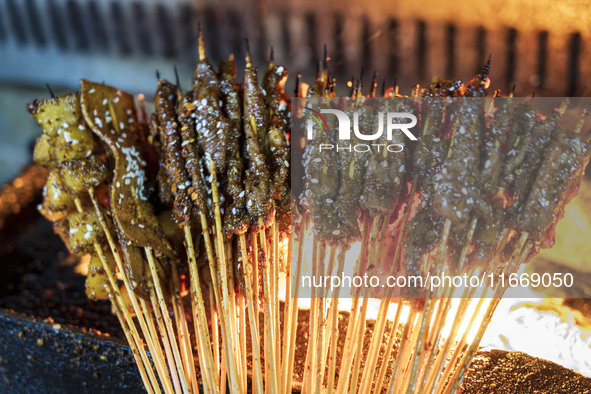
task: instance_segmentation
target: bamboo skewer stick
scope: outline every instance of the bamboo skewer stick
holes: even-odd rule
[[[317,309],[316,304],[318,301],[317,293],[318,289],[312,283],[311,296],[311,303],[309,313],[309,325],[308,329],[309,331],[305,362],[304,365],[304,373],[302,381],[302,392],[308,394],[311,392],[312,385],[311,378],[313,359],[313,349],[315,342],[317,326],[316,325],[316,317]],[[319,241],[314,237],[313,241],[312,264],[312,281],[317,277],[317,272],[319,248]]]
[[[174,381],[176,391],[181,390],[178,386],[178,379],[175,379],[166,367],[166,362],[171,362],[168,360],[172,360],[172,357],[169,357],[170,352],[168,347],[164,347],[167,340],[164,336],[162,347],[158,346],[158,353],[162,353],[162,349],[164,348],[164,353],[159,356],[161,363],[159,368],[157,368],[160,379],[164,387],[166,392],[173,392],[173,381]],[[153,338],[155,343],[159,345],[158,338],[163,332],[156,329],[153,318],[150,313],[151,308],[143,298],[139,298],[140,304],[144,313],[149,316],[146,320],[149,330],[149,335]],[[170,371],[174,371],[174,365],[169,364]],[[166,353],[167,349],[169,353]]]
[[[401,382],[404,378],[404,370],[401,374],[401,369],[407,367],[403,360],[407,354],[407,348],[409,333],[411,326],[414,326],[414,321],[417,315],[417,309],[416,305],[412,307],[404,327],[399,346],[397,352],[396,357],[396,361],[394,366],[393,373],[389,389],[389,393],[396,392],[401,392],[397,390],[395,392],[393,388],[400,386]],[[399,376],[402,375],[402,378]],[[415,303],[417,302],[415,299]]]
[[[293,307],[293,301],[291,297],[292,289],[292,277],[291,273],[292,269],[292,251],[293,239],[290,240],[287,245],[287,257],[285,261],[286,272],[285,289],[285,296],[283,316],[283,337],[282,339],[283,343],[281,363],[281,373],[280,392],[285,392],[286,388],[286,382],[289,378],[286,374],[286,370],[284,370],[289,355],[290,343],[291,315],[291,310]],[[290,239],[292,236],[290,233]]]
[[[455,339],[457,331],[462,321],[456,320],[448,337],[442,349],[437,355],[433,364],[435,366],[426,378],[425,390],[430,390],[436,385],[443,368],[445,360],[451,346]],[[498,256],[508,241],[511,233],[512,232],[506,228],[501,231],[499,238],[499,242],[496,248],[495,256]],[[462,302],[458,308],[459,314],[461,314],[460,308],[466,309],[469,300],[462,300]],[[497,258],[495,257],[493,261]]]
[[[191,287],[191,298],[194,311],[193,315],[195,320],[194,324],[196,328],[195,333],[200,342],[205,353],[203,357],[206,361],[205,367],[211,380],[210,382],[212,391],[217,392],[219,375],[219,369],[215,368],[208,328],[205,306],[201,288],[201,284],[191,230],[188,226],[184,226],[184,230],[186,246],[188,252]],[[213,260],[209,238],[207,231],[207,222],[204,214],[200,213],[203,234],[206,246],[206,250],[210,263]],[[217,342],[214,346],[218,346]]]
[[[181,289],[176,264],[172,264],[172,290],[171,301],[173,308],[173,312],[175,319],[180,346],[182,362],[185,371],[185,375],[191,384],[192,393],[199,393],[195,370],[195,365],[191,346],[191,342],[188,331],[183,303],[181,297]]]
[[[150,288],[150,302],[158,328],[156,332],[160,335],[164,352],[166,362],[167,360],[169,374],[176,393],[182,393],[174,357],[172,351],[170,342],[167,330],[164,324],[164,319],[158,305],[158,301],[153,288]],[[150,309],[149,308],[145,310],[148,314]]]
[[[261,246],[263,250],[263,282],[264,294],[265,316],[265,321],[267,325],[266,330],[267,337],[266,342],[268,346],[268,354],[266,354],[266,360],[268,356],[270,369],[269,373],[270,377],[269,386],[272,393],[278,393],[278,382],[277,369],[275,366],[277,361],[276,354],[274,350],[275,346],[274,338],[273,325],[270,297],[270,270],[267,262],[266,239],[266,235],[264,230],[260,230],[259,234]],[[258,225],[262,228],[263,224],[261,218]]]
[[[126,322],[123,316],[119,306],[116,302],[112,301],[112,304],[118,319],[123,330],[135,362],[138,367],[143,384],[149,394],[160,393],[157,380],[152,381],[147,375],[146,370],[151,367],[149,364],[145,364],[144,360],[140,357],[137,346],[133,337],[132,337]]]
[[[373,383],[374,374],[381,342],[383,335],[389,307],[391,300],[389,297],[381,301],[378,313],[378,318],[375,323],[372,338],[369,349],[369,353],[364,367],[363,374],[360,385],[360,392],[371,392],[371,388]]]
[[[363,356],[363,343],[366,326],[366,322],[367,310],[369,298],[367,292],[363,299],[361,310],[359,317],[358,325],[358,329],[354,345],[357,356],[355,360],[351,374],[351,384],[350,389],[353,391],[357,391],[359,373]]]
[[[487,308],[483,321],[478,330],[475,338],[467,351],[462,356],[454,373],[449,382],[449,383],[444,392],[446,394],[457,388],[461,381],[459,377],[463,376],[465,371],[473,357],[474,353],[476,352],[481,339],[489,324],[493,313],[496,308],[505,289],[499,286],[495,291],[492,299]],[[513,260],[509,270],[510,274],[516,271],[521,263],[525,261],[528,254],[533,244],[528,242],[529,234],[524,231],[519,240],[517,250],[519,253],[517,258]]]
[[[330,341],[329,342],[330,350],[329,359],[327,388],[328,392],[332,392],[334,389],[335,376],[339,329],[338,326],[338,313],[339,315],[338,307],[339,303],[340,287],[337,287],[331,301],[330,311],[329,312],[331,321],[330,328],[332,332],[329,336]],[[337,270],[337,276],[339,276],[343,273],[344,267],[346,248],[341,246],[339,257],[339,262]],[[321,381],[324,382],[324,375],[322,375]]]
[[[232,265],[227,263],[225,257],[222,263],[225,264],[227,278],[228,296],[230,316],[229,323],[231,327],[231,334],[232,332],[231,343],[232,348],[236,353],[237,355],[235,360],[238,373],[238,381],[240,385],[240,392],[245,392],[246,388],[245,371],[243,370],[242,355],[240,343],[239,326],[238,327],[239,318],[237,312],[235,287],[234,282],[233,269]],[[220,246],[225,251],[224,256],[232,256],[231,244],[227,240],[221,233],[221,229],[217,232],[219,239]]]
[[[357,330],[357,326],[349,324],[347,331],[345,345],[344,344],[345,351],[342,360],[339,373],[339,378],[337,386],[337,392],[342,393],[345,391],[347,386],[351,367],[353,363],[353,358],[355,353],[355,349],[356,344],[359,339],[359,335]],[[368,221],[364,221],[364,226],[362,232],[362,238],[361,251],[365,251],[368,250],[367,244],[368,245],[370,233],[370,225]],[[357,315],[356,307],[358,304],[358,295],[355,295],[355,297],[351,311],[350,319],[358,320]],[[365,291],[363,296],[362,311],[367,310],[367,291]],[[359,256],[360,262],[360,266],[365,266],[364,260],[365,256]],[[365,312],[361,312],[360,318],[365,319]],[[350,328],[354,328],[354,332],[350,332]]]
[[[133,321],[129,316],[129,312],[117,285],[116,280],[103,254],[103,252],[99,244],[95,242],[94,247],[98,254],[108,278],[110,286],[110,299],[125,335],[139,370],[143,383],[149,393],[160,393],[158,382],[152,371],[152,368],[146,354],[140,337],[136,330]],[[79,199],[76,205],[80,211]]]
[[[173,355],[181,385],[183,392],[190,392],[190,390],[183,366],[178,344],[176,339],[174,330],[162,289],[151,248],[145,248],[146,255],[151,272],[158,304],[161,309],[165,328],[168,334]]]
[[[334,332],[333,329],[333,324],[337,324],[332,320],[332,311],[338,306],[338,297],[341,291],[337,288],[330,294],[331,303],[326,315],[325,329],[321,331],[322,339],[321,337],[320,356],[320,360],[319,365],[320,369],[319,374],[320,388],[324,381],[329,346],[331,341],[331,337]],[[328,276],[332,275],[336,258],[336,252],[337,248],[333,246],[330,251],[328,269],[322,274]],[[328,297],[328,293],[326,289],[324,289],[324,297],[325,301]],[[336,276],[340,276],[343,272],[338,272]]]
[[[280,305],[278,288],[279,290],[279,234],[277,221],[273,220],[271,227],[272,241],[272,250],[273,258],[271,278],[272,282],[273,306],[274,329],[275,333],[275,350],[277,365],[280,365],[281,361],[281,345],[280,341],[281,339],[280,322],[279,305]],[[275,205],[273,202],[273,211],[275,211]],[[279,377],[277,381],[281,381]]]
[[[357,321],[358,323],[359,302],[359,298],[355,297],[353,300],[349,317],[345,340],[339,373],[339,378],[337,384],[337,393],[344,393],[348,382],[349,369],[351,368],[352,358],[354,355],[354,351],[352,343],[356,330],[355,330]]]
[[[218,371],[221,370],[220,344],[219,329],[219,322],[218,313],[216,308],[214,290],[210,284],[207,289],[208,289],[209,305],[210,318],[211,330],[210,328],[213,346],[213,350],[214,366]],[[220,388],[222,383],[218,375],[218,385]]]
[[[395,317],[392,323],[392,328],[391,328],[389,337],[385,352],[382,359],[382,364],[376,381],[375,390],[378,391],[383,389],[385,381],[385,377],[389,363],[391,353],[393,349],[397,335],[398,327],[402,311],[404,305],[402,300],[398,299],[397,308]]]
[[[301,221],[298,233],[299,242],[298,245],[298,251],[296,261],[296,270],[294,278],[293,276],[294,288],[294,296],[290,302],[290,317],[289,334],[286,353],[287,355],[284,359],[282,366],[282,374],[285,378],[285,380],[282,392],[285,393],[291,393],[293,381],[293,367],[295,355],[296,339],[296,335],[298,320],[298,299],[300,291],[300,284],[295,281],[299,281],[302,272],[303,250],[303,243],[304,231],[308,218],[307,216],[304,216]],[[295,234],[292,234],[293,240],[292,242],[295,242]]]
[[[246,336],[247,334],[246,329],[247,331],[246,299],[243,297],[241,297],[239,306],[240,322],[240,343],[242,356],[243,374],[243,386],[248,390],[248,373],[247,354],[248,356]]]
[[[253,392],[257,392],[258,394],[262,394],[263,390],[262,375],[260,356],[260,352],[259,335],[256,322],[258,317],[255,314],[256,309],[253,304],[252,287],[250,281],[250,276],[248,272],[248,265],[247,258],[248,254],[246,244],[246,240],[244,234],[240,234],[239,238],[242,257],[242,264],[244,275],[247,306],[249,317],[252,345],[252,349],[254,384]]]
[[[125,286],[131,290],[127,278],[124,274],[123,265],[109,230],[94,195],[94,189],[90,188],[88,192],[110,247],[116,262],[118,268],[122,275]],[[116,283],[113,278],[112,286],[120,305],[121,310],[125,318],[129,324],[129,327],[134,337],[137,338],[137,346],[141,356],[145,361],[146,365],[151,365],[147,361],[147,357],[139,336],[122,296]],[[141,311],[134,294],[130,291],[130,299],[142,331],[144,333],[149,333],[143,318]],[[155,344],[154,339],[150,336],[146,334],[146,341],[151,352],[162,360],[161,354],[158,352],[158,348]],[[146,369],[151,381],[157,382],[151,367]],[[82,212],[80,200],[76,196],[75,203],[78,211]],[[102,250],[96,242],[94,248],[102,254]],[[111,272],[110,268],[103,262],[106,272]]]
[[[233,349],[237,337],[234,332],[232,323],[235,316],[231,314],[230,299],[230,294],[227,281],[228,277],[227,270],[227,264],[225,256],[224,237],[222,233],[222,221],[221,217],[219,196],[217,182],[217,176],[212,157],[207,157],[211,178],[212,195],[213,199],[216,240],[215,244],[218,259],[216,263],[219,274],[218,278],[221,289],[221,297],[216,299],[217,305],[221,305],[223,310],[223,315],[220,316],[223,340],[222,340],[226,356],[226,360],[229,382],[232,393],[239,393],[241,389],[240,384],[241,381],[238,375],[236,367],[236,359]],[[216,268],[210,267],[214,270]]]
[[[311,370],[311,388],[310,393],[316,393],[320,388],[323,382],[318,382],[321,371],[321,355],[319,354],[323,348],[323,341],[325,329],[325,312],[326,306],[325,289],[321,286],[317,293],[315,320],[314,326],[315,338],[315,342],[311,342],[313,347]],[[316,273],[315,272],[316,277],[321,278],[324,274],[324,269],[326,254],[326,246],[323,244],[320,248],[320,250]]]

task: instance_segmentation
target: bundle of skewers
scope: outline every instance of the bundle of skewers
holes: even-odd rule
[[[297,336],[301,315],[297,300],[307,238],[312,239],[312,268],[319,276],[341,271],[352,243],[359,242],[356,271],[372,272],[385,260],[392,270],[418,274],[446,269],[474,272],[497,270],[512,272],[552,241],[554,226],[577,189],[590,155],[589,134],[581,132],[585,113],[573,132],[560,126],[567,102],[545,118],[529,102],[514,104],[511,94],[484,107],[483,101],[462,98],[485,97],[489,86],[488,65],[469,83],[436,80],[424,89],[415,88],[409,98],[400,95],[396,86],[382,89],[385,106],[418,115],[418,141],[400,153],[353,156],[335,152],[320,156],[314,144],[336,139],[327,129],[317,128],[315,141],[291,147],[290,98],[285,90],[287,69],[271,60],[260,83],[247,51],[243,82],[237,82],[233,55],[215,69],[206,57],[202,38],[191,91],[184,93],[178,85],[158,77],[153,114],[130,94],[106,85],[82,80],[79,93],[33,101],[28,109],[44,130],[35,147],[34,160],[50,169],[41,210],[73,254],[91,257],[86,286],[90,299],[110,299],[149,393],[226,392],[286,393],[298,388],[304,392],[432,392],[450,392],[457,387],[504,289],[485,288],[491,299],[470,288],[452,308],[452,293],[427,293],[408,299],[389,292],[383,296],[368,347],[364,347],[369,290],[353,298],[347,329],[339,330],[339,294],[313,288],[307,338]],[[329,76],[325,60],[314,83],[309,86],[297,79],[294,97],[335,97],[335,82]],[[365,98],[378,96],[375,78],[365,94],[360,80],[353,81],[349,109],[365,111],[368,120],[377,109],[362,105]],[[306,193],[291,198],[290,168],[292,164],[304,167]],[[305,350],[304,371],[295,371],[297,348]],[[443,323],[451,316],[456,316],[448,335],[442,335]],[[471,326],[477,327],[474,339],[467,338]],[[388,310],[396,312],[393,321],[387,321]]]

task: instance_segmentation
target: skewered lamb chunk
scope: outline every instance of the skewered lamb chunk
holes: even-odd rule
[[[230,124],[229,131],[227,158],[227,182],[225,188],[225,194],[229,198],[228,205],[224,217],[224,229],[227,236],[234,234],[242,234],[246,232],[248,228],[248,213],[246,209],[246,197],[243,183],[244,169],[243,160],[241,156],[242,123],[240,90],[235,81],[236,73],[236,65],[232,55],[229,60],[220,62],[219,83],[220,94],[223,104],[223,109]]]
[[[114,221],[122,232],[125,239],[138,247],[149,247],[153,249],[158,257],[163,255],[174,258],[174,253],[170,245],[166,240],[159,226],[151,204],[149,203],[146,186],[147,181],[145,169],[147,164],[142,154],[145,150],[144,145],[148,142],[140,140],[139,123],[136,116],[133,96],[105,85],[81,80],[81,97],[82,111],[87,124],[95,134],[99,136],[109,148],[115,162],[111,187],[110,203],[112,208]]]
[[[376,214],[388,214],[393,212],[403,187],[406,159],[408,147],[403,133],[393,133],[392,141],[387,140],[387,136],[384,132],[381,137],[373,143],[378,144],[397,144],[405,147],[402,152],[390,152],[384,147],[381,152],[377,150],[370,154],[367,165],[365,177],[364,189],[361,201],[364,208],[368,209],[371,215]],[[402,97],[392,97],[391,99],[382,101],[377,111],[385,114],[389,112],[411,113],[418,114],[415,106],[409,99]]]
[[[193,85],[193,102],[196,107],[195,112],[195,121],[198,145],[201,156],[207,158],[209,155],[213,160],[217,174],[224,174],[226,170],[226,156],[228,148],[229,129],[230,125],[221,108],[223,103],[220,98],[220,92],[217,75],[213,67],[207,58],[203,57],[198,63],[194,72]]]
[[[245,181],[246,205],[250,218],[250,226],[253,231],[259,229],[268,225],[272,219],[272,208],[270,192],[270,176],[266,161],[264,149],[266,141],[267,121],[263,105],[264,100],[262,92],[258,84],[256,70],[251,64],[250,55],[247,55],[247,62],[244,74],[244,84],[243,121],[245,136],[245,151],[244,156],[247,162]]]
[[[563,114],[566,109],[567,101],[565,100],[559,109],[554,110],[552,114],[542,122],[538,122],[536,126],[532,129],[530,134],[526,135],[521,142],[517,156],[523,155],[523,159],[519,166],[514,170],[514,180],[510,187],[510,194],[512,198],[512,202],[510,206],[507,210],[507,218],[512,228],[514,228],[519,224],[514,222],[517,218],[517,212],[520,207],[526,200],[532,188],[537,173],[542,162],[547,148],[552,138],[553,132],[558,129]]]
[[[337,154],[334,150],[327,150],[321,151],[320,147],[324,144],[334,145],[336,141],[334,133],[329,130],[334,130],[336,122],[333,116],[326,118],[328,128],[313,124],[313,138],[307,141],[303,158],[303,163],[305,170],[305,198],[304,202],[309,208],[313,221],[315,234],[322,239],[331,238],[337,219],[337,213],[332,204],[328,204],[327,201],[335,201],[339,190],[339,168]],[[313,100],[319,100],[323,95],[327,84],[325,79],[319,78],[308,90],[308,97]],[[307,122],[313,122],[310,117]]]
[[[287,99],[284,88],[285,82],[287,78],[287,70],[282,66],[276,66],[272,60],[264,75],[262,86],[265,93],[264,99],[267,112],[267,117],[269,124],[266,145],[266,154],[269,160],[271,175],[271,195],[276,200],[281,200],[284,196],[289,174],[289,148],[286,142],[286,137],[289,126],[289,112]]]
[[[580,184],[584,170],[591,154],[591,149],[588,138],[579,133],[567,132],[561,126],[557,126],[547,148],[527,199],[521,208],[515,225],[516,229],[528,232],[530,237],[534,240],[542,243],[542,247],[550,247],[554,241],[553,230],[558,218],[563,215],[565,206],[576,193]]]
[[[368,152],[356,152],[352,146],[362,142],[353,132],[351,139],[339,141],[340,148],[337,154],[338,163],[340,170],[340,183],[336,202],[329,199],[325,200],[329,206],[333,204],[337,214],[338,220],[336,224],[336,229],[332,230],[332,234],[335,241],[347,244],[360,238],[361,234],[358,221],[361,206],[360,201],[363,189],[366,164],[369,156]],[[356,112],[358,115],[359,130],[371,130],[373,126],[373,109],[369,106],[361,103],[359,86],[357,92],[358,96],[353,98],[347,102],[347,108],[343,111],[353,120]]]
[[[192,207],[191,200],[188,193],[188,189],[192,184],[185,169],[185,162],[182,156],[182,144],[179,125],[176,114],[177,102],[177,87],[171,83],[165,80],[159,80],[158,86],[155,97],[155,105],[161,132],[161,139],[163,143],[163,149],[166,159],[166,173],[170,182],[172,192],[174,196],[173,211],[177,220],[180,225],[186,226],[190,225]]]
[[[482,196],[482,186],[480,176],[480,148],[484,135],[482,119],[484,114],[483,100],[474,97],[482,97],[485,93],[489,83],[487,76],[488,68],[488,63],[481,73],[474,77],[466,89],[465,98],[461,98],[456,102],[453,123],[453,132],[449,150],[439,173],[435,178],[435,186],[434,203],[436,211],[445,219],[451,221],[456,228],[465,228],[469,221],[473,209],[478,209],[484,218],[490,219],[492,215],[492,210],[486,200]]]

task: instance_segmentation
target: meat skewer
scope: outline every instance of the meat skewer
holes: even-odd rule
[[[213,250],[209,253],[212,259],[209,263],[217,307],[222,307],[223,313],[219,315],[221,324],[226,363],[231,392],[239,392],[242,381],[238,375],[236,362],[240,359],[234,357],[234,348],[239,349],[234,342],[238,337],[234,333],[233,319],[235,315],[234,298],[230,299],[230,291],[228,285],[228,266],[226,258],[225,238],[221,221],[220,196],[218,192],[217,179],[217,171],[224,171],[226,167],[226,154],[229,123],[221,111],[221,103],[219,89],[217,85],[217,76],[209,61],[205,56],[204,43],[200,33],[199,46],[199,61],[195,70],[193,85],[193,98],[196,105],[195,116],[197,148],[204,154],[204,165],[209,171],[210,175],[212,206],[214,214],[215,231],[214,244],[217,260],[213,260]],[[204,233],[205,244],[211,248],[209,236]],[[206,216],[202,214],[202,227],[206,227]]]

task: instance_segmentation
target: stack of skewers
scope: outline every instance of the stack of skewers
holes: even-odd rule
[[[516,104],[510,96],[493,100],[491,105],[462,97],[485,97],[489,86],[488,65],[469,83],[438,80],[404,98],[395,86],[380,92],[389,108],[418,115],[418,141],[398,155],[367,155],[356,158],[339,153],[318,155],[313,144],[336,139],[327,129],[317,128],[315,142],[291,147],[290,99],[285,91],[287,69],[271,61],[260,83],[247,51],[243,83],[237,83],[233,55],[216,70],[206,57],[202,38],[191,92],[182,93],[180,85],[158,78],[154,112],[148,115],[144,103],[113,87],[82,80],[79,93],[32,102],[28,109],[44,130],[35,147],[34,160],[51,170],[40,209],[72,252],[80,256],[91,254],[86,293],[93,299],[110,299],[131,348],[148,393],[171,393],[224,392],[288,393],[297,387],[307,393],[325,390],[340,392],[450,392],[457,387],[504,289],[468,290],[453,308],[450,293],[426,293],[417,298],[401,298],[390,292],[383,296],[368,349],[363,348],[369,290],[353,300],[347,329],[339,333],[339,294],[313,288],[308,341],[298,340],[298,286],[308,237],[312,239],[313,269],[319,276],[341,272],[352,242],[361,242],[356,270],[372,272],[386,259],[392,269],[413,274],[461,269],[471,273],[495,270],[511,273],[553,240],[554,226],[576,191],[591,153],[588,134],[581,131],[586,111],[572,132],[560,126],[567,102],[545,118],[528,102]],[[328,75],[326,60],[312,86],[296,81],[295,97],[334,97],[335,83]],[[352,82],[350,111],[361,109],[370,120],[372,108],[362,105],[366,97],[377,97],[376,77],[365,96],[360,79]],[[290,163],[303,167],[307,193],[291,198]],[[305,350],[304,372],[294,371],[296,347]],[[448,335],[441,334],[444,321],[455,314],[456,318]],[[387,310],[396,310],[387,336]],[[466,339],[470,328],[478,324],[474,340]],[[345,335],[345,345],[340,348],[338,338]]]

